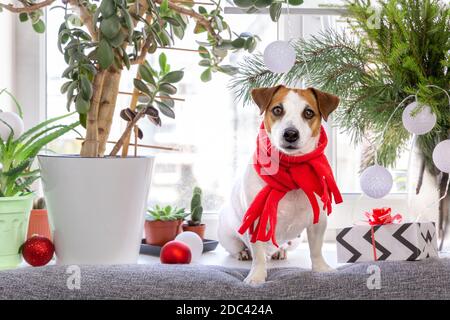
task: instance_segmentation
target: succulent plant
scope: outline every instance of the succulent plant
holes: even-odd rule
[[[195,187],[193,191],[193,195],[191,201],[191,219],[187,223],[191,226],[196,226],[201,224],[202,213],[203,213],[202,201],[201,196],[202,198],[202,192],[201,188],[197,187]]]
[[[148,220],[155,221],[166,221],[183,220],[189,214],[185,213],[185,208],[181,208],[173,207],[169,205],[162,207],[158,205],[155,205],[155,207],[147,210],[147,215],[146,219]]]

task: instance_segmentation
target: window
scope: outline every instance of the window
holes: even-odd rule
[[[204,207],[206,212],[216,212],[230,193],[237,172],[248,162],[254,149],[255,137],[260,120],[256,108],[251,106],[243,107],[241,103],[236,103],[227,86],[230,77],[222,74],[214,74],[212,81],[204,85],[198,77],[202,69],[196,64],[199,60],[196,52],[164,50],[168,57],[168,61],[174,69],[184,68],[185,76],[179,86],[178,97],[184,100],[176,103],[176,120],[163,117],[163,127],[156,127],[144,120],[139,124],[144,132],[143,144],[161,145],[178,147],[181,151],[171,151],[157,152],[155,169],[149,202],[188,207],[193,186],[199,185],[204,190]],[[279,30],[267,14],[257,14],[243,17],[234,10],[228,10],[227,20],[235,31],[249,31],[259,35],[262,40],[257,49],[262,51],[265,46],[279,37],[289,37],[310,36],[328,27],[345,29],[344,23],[336,16],[324,16],[319,13],[300,16],[291,9],[289,23],[284,19]],[[362,147],[350,145],[348,137],[330,122],[328,129],[330,138],[329,157],[333,164],[338,183],[343,193],[360,193],[358,175]],[[65,112],[65,96],[60,94],[59,89],[63,81],[60,76],[65,67],[65,63],[56,46],[57,33],[63,14],[62,10],[52,10],[48,13],[47,72],[47,116],[52,117]],[[395,182],[394,192],[405,192],[407,161],[403,156],[393,171]],[[59,152],[74,153],[78,152],[79,144],[73,138],[58,142],[54,146]],[[123,72],[120,92],[131,92],[136,68]],[[187,31],[185,39],[175,45],[180,48],[196,49],[195,40],[200,38]],[[110,140],[116,141],[126,124],[116,114],[116,120],[111,131]],[[130,97],[124,94],[118,97],[116,109],[117,113],[129,104]],[[244,52],[229,55],[229,63],[234,64],[241,60]],[[154,150],[141,148],[138,154],[147,155],[156,154]]]

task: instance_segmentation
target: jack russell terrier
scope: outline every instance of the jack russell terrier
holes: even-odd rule
[[[324,272],[333,270],[325,261],[322,255],[322,245],[327,222],[327,214],[331,213],[332,196],[336,204],[342,202],[342,197],[336,185],[331,168],[324,154],[327,138],[325,131],[321,124],[322,117],[325,121],[338,105],[340,98],[313,88],[303,89],[293,89],[280,85],[275,87],[254,89],[251,93],[254,101],[259,108],[263,119],[257,140],[257,145],[252,164],[248,166],[243,176],[238,180],[233,188],[230,201],[220,211],[218,234],[220,243],[230,254],[241,260],[252,259],[251,269],[244,282],[251,284],[259,284],[265,282],[267,274],[266,267],[266,258],[286,259],[286,246],[299,236],[306,227],[313,271]],[[322,203],[320,207],[318,200]]]

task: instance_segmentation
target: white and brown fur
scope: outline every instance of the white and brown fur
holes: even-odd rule
[[[267,274],[266,263],[266,258],[282,259],[286,258],[285,248],[293,239],[297,239],[305,228],[307,232],[313,271],[325,272],[334,270],[325,261],[322,255],[322,247],[324,235],[327,224],[327,215],[324,211],[320,213],[319,223],[313,224],[313,215],[311,205],[304,192],[299,189],[288,192],[279,203],[277,216],[276,239],[281,248],[277,248],[270,242],[261,242],[251,243],[248,231],[243,235],[237,233],[244,215],[255,197],[266,184],[255,171],[253,165],[249,164],[243,176],[235,183],[231,196],[227,204],[221,209],[219,221],[218,235],[221,245],[232,255],[239,259],[252,259],[252,264],[250,272],[244,281],[250,284],[257,284],[265,282]],[[339,102],[338,97],[313,88],[303,89],[292,89],[281,86],[253,89],[252,98],[259,108],[264,122],[267,133],[273,147],[286,154],[293,155],[301,155],[311,152],[317,147],[322,119],[326,120],[331,112],[335,110]]]

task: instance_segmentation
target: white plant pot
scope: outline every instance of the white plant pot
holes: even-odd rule
[[[51,225],[58,264],[131,264],[137,262],[143,230],[144,218],[154,162],[154,157],[104,158],[84,158],[76,156],[64,156],[38,155],[41,171],[42,181]]]

